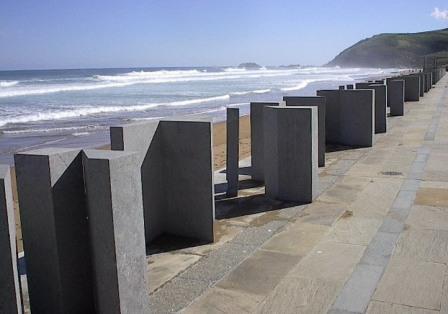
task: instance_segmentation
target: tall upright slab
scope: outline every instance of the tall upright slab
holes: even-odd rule
[[[388,93],[387,92],[388,97],[388,101],[390,108],[390,116],[403,116],[404,114],[405,89],[405,81],[398,79],[391,79],[387,81]]]
[[[227,196],[231,197],[235,197],[238,193],[239,167],[239,108],[227,108],[226,131],[227,136],[226,139],[227,143],[226,148],[226,168],[227,190]]]
[[[356,89],[371,89],[375,91],[375,134],[381,133],[385,133],[387,130],[387,89],[386,85],[380,84],[360,83],[356,83]]]
[[[250,114],[251,136],[251,175],[253,180],[264,181],[264,114],[264,108],[268,106],[279,106],[279,103],[269,102],[250,102]]]
[[[4,165],[0,165],[0,313],[4,313],[19,314],[23,313],[21,297],[21,290],[19,282],[19,276],[17,266],[16,229],[13,202],[12,193],[10,171],[9,166]]]
[[[91,265],[87,211],[83,175],[81,150],[77,149],[50,148],[15,154],[15,163],[22,229],[27,270],[27,277],[31,311],[35,313],[92,313],[94,309],[93,294],[91,278]]]
[[[420,77],[415,75],[411,75],[407,76],[399,77],[405,81],[405,101],[419,101],[420,97]]]
[[[282,98],[286,102],[286,106],[314,106],[318,108],[318,167],[325,167],[325,153],[326,147],[325,132],[325,117],[326,113],[325,104],[325,98],[317,96],[315,97],[286,96]]]
[[[149,305],[146,275],[147,267],[145,245],[143,216],[142,195],[138,155],[133,153],[113,151],[91,150],[84,150],[83,163],[85,175],[85,187],[87,194],[92,257],[95,304],[95,312],[100,313],[140,314],[149,313]]]
[[[291,201],[303,203],[310,203],[316,197],[318,188],[318,176],[317,172],[318,164],[317,148],[318,134],[318,118],[317,107],[288,107],[266,107],[264,120],[265,136],[265,182],[266,194],[269,198],[287,201]]]
[[[424,73],[420,73],[418,76],[420,77],[420,89],[419,87],[420,93],[420,97],[424,97],[425,89],[426,81],[425,83],[426,78]]]
[[[111,150],[137,151],[139,159],[142,183],[146,241],[148,243],[160,235],[165,234],[191,238],[206,242],[214,242],[213,226],[214,220],[214,200],[212,142],[212,121],[195,118],[173,118],[160,121],[131,124],[111,128]]]
[[[375,99],[373,90],[319,90],[316,95],[326,97],[326,142],[330,144],[342,145],[358,147],[372,147],[374,140],[374,132],[375,116],[374,105]]]

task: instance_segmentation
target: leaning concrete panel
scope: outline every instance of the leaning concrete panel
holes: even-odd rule
[[[95,313],[149,313],[149,305],[146,275],[147,268],[144,232],[141,181],[138,156],[134,153],[93,150],[85,150],[83,158],[83,164],[85,175],[85,186],[87,197],[91,243],[95,304]]]
[[[405,88],[405,81],[397,79],[392,79],[387,81],[388,101],[390,108],[390,116],[404,116],[404,110]]]
[[[91,275],[91,266],[87,211],[85,198],[81,151],[77,149],[50,148],[15,154],[15,160],[17,183],[24,247],[26,253],[27,277],[31,311],[35,313],[92,313],[94,309]]]
[[[188,237],[208,242],[213,242],[214,203],[212,151],[212,125],[210,121],[172,118],[174,119],[111,127],[111,146],[112,150],[138,151],[142,181],[146,239],[147,243],[162,234],[169,234],[177,236]]]
[[[21,293],[17,263],[16,230],[11,183],[10,170],[9,166],[4,165],[0,165],[0,313],[22,314],[23,310],[22,308]]]
[[[265,107],[270,106],[279,106],[279,103],[267,102],[264,103],[260,102],[251,102],[250,105],[250,114],[251,136],[251,175],[253,180],[264,181],[264,130],[263,123],[264,125],[263,111]]]
[[[379,84],[361,83],[356,83],[356,89],[371,89],[375,91],[375,133],[385,133],[387,130],[387,89],[386,85]]]
[[[325,166],[325,151],[326,147],[325,132],[325,115],[326,111],[325,107],[325,98],[317,96],[315,97],[302,97],[288,96],[284,96],[283,99],[286,103],[286,106],[316,106],[318,109],[318,163],[319,167]]]
[[[227,196],[232,197],[237,196],[238,192],[238,186],[239,158],[239,108],[227,108],[226,131],[226,143],[227,141],[226,150],[226,168],[227,190]]]
[[[265,121],[264,125],[265,131],[265,181],[266,195],[270,198],[286,201],[291,201],[305,203],[312,202],[316,195],[318,187],[318,177],[317,173],[318,161],[317,151],[318,131],[318,119],[317,107],[265,107]]]

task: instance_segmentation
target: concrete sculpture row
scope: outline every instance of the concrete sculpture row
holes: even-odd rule
[[[94,150],[51,148],[18,153],[15,157],[18,197],[26,261],[31,313],[148,313],[146,249],[149,243],[162,234],[166,234],[197,239],[203,242],[213,242],[215,213],[214,196],[212,133],[212,121],[198,117],[184,117],[110,127],[111,150]],[[252,179],[264,182],[268,198],[301,203],[313,202],[318,190],[317,168],[325,166],[325,152],[327,144],[355,147],[370,147],[374,144],[375,134],[387,132],[387,105],[391,116],[404,115],[404,101],[417,99],[445,74],[444,68],[431,71],[366,83],[360,83],[335,90],[320,90],[315,97],[284,97],[283,102],[250,103]],[[22,313],[21,289],[17,265],[17,254],[11,182],[9,167],[0,166],[0,313]],[[238,196],[239,126],[239,109],[229,107],[227,123],[227,163],[228,197]]]

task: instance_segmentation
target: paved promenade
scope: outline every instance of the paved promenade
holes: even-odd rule
[[[217,201],[217,240],[215,244],[175,250],[167,253],[153,254],[149,259],[149,268],[152,312],[159,313],[182,311],[186,313],[428,313],[448,313],[448,75],[419,102],[406,103],[405,117],[388,118],[388,133],[376,136],[374,148],[337,151],[327,154],[327,166],[320,170],[320,195],[314,204],[299,206],[266,200],[263,196],[263,187],[251,186],[249,180],[240,191],[238,199]]]

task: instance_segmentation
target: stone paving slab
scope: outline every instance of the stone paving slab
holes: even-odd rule
[[[446,269],[446,265],[406,258],[396,256],[392,258],[376,291],[373,297],[374,300],[399,304],[428,309],[433,310],[440,310],[442,294],[442,288]]]

